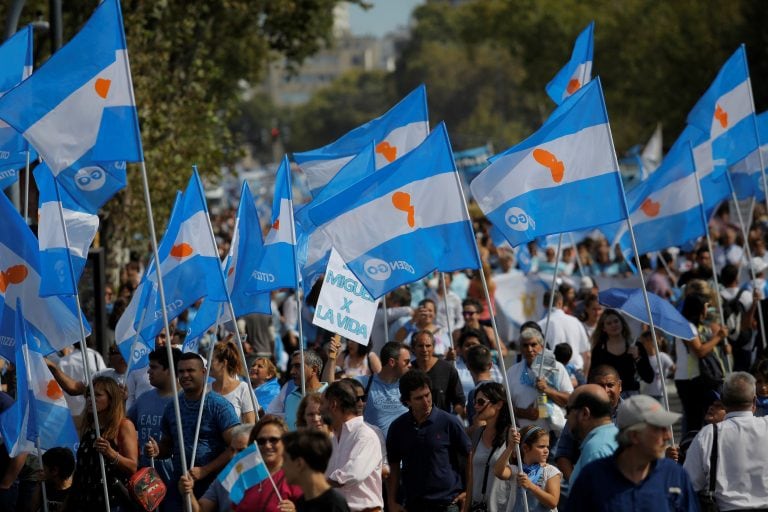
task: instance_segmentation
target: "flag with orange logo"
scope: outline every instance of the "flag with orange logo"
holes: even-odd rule
[[[761,167],[761,160],[756,148],[748,156],[729,167],[729,171],[731,176],[733,187],[738,199],[742,200],[754,197],[761,201],[764,199],[764,194]],[[756,116],[761,145],[762,161],[764,165],[768,163],[768,112],[764,112]]]
[[[450,143],[445,125],[441,123],[418,147],[396,161],[334,196],[310,208],[309,215],[313,223],[321,227],[346,264],[375,299],[395,288],[420,279],[434,270],[447,271],[478,268],[475,240],[460,188]]]
[[[473,180],[470,186],[473,196],[486,216],[504,235],[513,247],[518,246],[546,235],[576,231],[616,222],[625,218],[621,181],[612,142],[600,81],[596,78],[561,104],[539,130],[519,144],[492,158],[490,165]]]
[[[429,130],[426,90],[425,85],[420,85],[383,115],[350,131],[332,143],[317,149],[293,154],[294,159],[305,174],[313,197],[334,177],[339,170],[363,150],[370,143],[375,142],[376,168],[380,169],[406,154],[421,144],[428,134]]]
[[[143,161],[143,154],[133,93],[121,11],[118,0],[105,0],[95,10],[92,16],[71,41],[57,52],[31,76],[0,99],[0,118],[21,133],[30,142],[63,185],[75,196],[81,191],[93,193],[97,187],[104,184],[111,172],[124,173],[125,163]],[[89,179],[94,167],[103,170],[100,181]],[[108,197],[101,196],[99,200],[102,204]]]
[[[16,402],[0,416],[0,431],[9,456],[14,457],[22,453],[35,452],[38,444],[42,451],[55,447],[67,447],[75,451],[79,440],[63,391],[53,377],[42,355],[38,351],[29,349],[27,327],[19,300],[15,313],[15,358],[17,386]]]
[[[757,148],[757,136],[754,115],[755,114],[745,48],[743,43],[724,64],[713,82],[688,115],[687,123],[697,128],[709,136],[711,143],[712,158],[716,160],[723,159],[726,165],[730,165],[744,158]]]
[[[9,360],[14,360],[14,351],[15,315],[17,300],[21,300],[31,338],[31,346],[45,355],[81,340],[80,324],[76,314],[76,305],[72,297],[40,297],[39,292],[41,285],[41,265],[38,241],[25,222],[4,194],[0,194],[0,219],[3,219],[0,234],[0,356]],[[87,321],[83,318],[86,329],[86,334],[91,333]]]
[[[594,44],[593,40],[594,22],[591,22],[579,35],[576,39],[570,60],[546,86],[546,92],[558,106],[592,79],[592,71]]]

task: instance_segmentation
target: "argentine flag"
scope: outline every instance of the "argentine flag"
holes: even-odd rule
[[[42,355],[38,351],[29,349],[22,308],[19,302],[16,308],[15,360],[17,385],[17,401],[0,416],[0,429],[3,440],[10,457],[14,457],[22,453],[36,453],[38,443],[42,451],[55,447],[67,447],[75,451],[79,440],[63,391],[50,372]]]
[[[27,225],[4,194],[0,193],[0,219],[4,219],[0,233],[0,308],[0,356],[10,361],[14,361],[15,331],[15,316],[17,300],[21,301],[27,323],[32,348],[46,355],[81,340],[80,323],[76,314],[76,305],[72,297],[40,297],[39,292],[41,285],[41,263],[37,240]],[[87,335],[91,333],[87,321],[83,318]]]
[[[376,168],[379,169],[401,157],[418,146],[429,135],[428,111],[425,85],[420,85],[383,115],[354,129],[332,143],[321,148],[305,152],[293,153],[294,160],[306,175],[311,194],[315,196],[336,174],[340,169],[375,140]]]
[[[759,138],[761,142],[760,154],[755,150],[746,157],[729,167],[733,187],[738,199],[742,200],[755,197],[759,200],[764,199],[763,180],[762,176],[764,171],[761,171],[761,154],[762,156],[762,165],[768,164],[768,111],[756,116],[758,128]]]
[[[463,196],[458,186],[456,169],[445,125],[441,123],[418,147],[398,160],[323,202],[310,208],[309,215],[313,223],[321,227],[348,266],[375,299],[397,287],[420,279],[435,270],[451,271],[478,267],[475,241]]]
[[[257,447],[256,443],[252,443],[245,449],[234,457],[220,473],[217,478],[221,485],[229,494],[230,501],[235,505],[239,504],[247,490],[257,484],[265,480],[269,477],[269,472]]]
[[[242,186],[239,206],[237,214],[229,253],[222,265],[222,271],[226,277],[226,283],[235,314],[238,317],[253,313],[271,315],[271,305],[270,294],[249,295],[245,294],[245,287],[263,250],[261,227],[253,196],[245,180]],[[218,312],[220,311],[219,322],[224,323],[232,320],[228,304],[206,299],[201,306],[191,324],[184,343],[183,351],[196,351],[201,337],[216,321]]]
[[[591,80],[593,59],[594,44],[593,40],[594,22],[591,22],[579,35],[576,39],[570,60],[546,86],[546,92],[555,103],[559,105]]]
[[[472,181],[470,187],[479,207],[514,247],[547,235],[582,230],[618,221],[625,218],[622,189],[600,83],[597,78],[585,86],[555,109],[550,117],[538,131],[519,144],[492,158],[491,164]]]
[[[634,230],[639,254],[663,250],[673,246],[679,246],[706,234],[704,215],[695,179],[694,165],[690,146],[681,144],[673,147],[663,160],[659,168],[647,179],[640,183],[627,194],[627,204]],[[630,236],[625,224],[619,235],[618,243],[627,260],[633,253]]]
[[[32,74],[33,50],[33,30],[31,26],[27,26],[17,32],[0,46],[0,62],[4,63],[0,69],[0,97],[17,85]],[[26,165],[29,147],[26,141],[19,132],[4,122],[0,120],[0,191],[17,181],[18,177],[18,169]],[[37,159],[37,155],[33,150],[29,156],[30,161]]]
[[[85,267],[89,249],[98,229],[99,223],[98,215],[86,211],[71,197],[67,191],[57,187],[56,181],[47,165],[43,163],[36,167],[34,174],[39,192],[38,233],[42,279],[40,296],[61,295],[76,295],[76,286]],[[64,233],[65,225],[70,246],[68,252],[65,240]]]

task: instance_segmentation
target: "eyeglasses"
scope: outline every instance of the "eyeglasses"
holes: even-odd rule
[[[483,407],[487,404],[491,403],[491,401],[487,399],[481,397],[477,397],[474,401],[475,404],[481,407]]]
[[[566,405],[565,408],[566,416],[572,412],[572,411],[577,410],[583,408],[580,406]]]
[[[521,348],[534,348],[540,345],[537,343],[524,343],[520,345],[523,347]]]
[[[465,316],[472,316],[478,313],[476,312],[478,311],[462,311],[462,315]]]
[[[263,446],[267,444],[275,445],[281,441],[281,438],[277,437],[265,437],[261,438],[257,438],[256,440],[259,446]]]
[[[364,395],[360,395],[356,396],[356,401],[365,402],[367,401],[367,394],[362,394]]]

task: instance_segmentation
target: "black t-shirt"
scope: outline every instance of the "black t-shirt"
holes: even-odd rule
[[[297,512],[350,512],[347,504],[344,498],[339,492],[331,488],[319,496],[310,500],[305,500],[303,495],[296,503]]]

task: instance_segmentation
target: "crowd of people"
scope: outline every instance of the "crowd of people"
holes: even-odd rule
[[[446,289],[435,275],[389,293],[386,311],[378,310],[369,345],[358,344],[311,325],[316,290],[298,299],[293,291],[273,293],[273,315],[247,315],[237,322],[245,340],[246,367],[232,335],[211,328],[196,353],[179,350],[200,302],[175,319],[169,336],[161,332],[146,368],[129,368],[113,344],[108,351],[108,365],[92,347],[85,352],[92,378],[93,397],[84,379],[84,361],[79,347],[48,357],[49,367],[67,398],[81,438],[76,452],[64,448],[0,459],[0,510],[30,511],[47,510],[101,511],[108,499],[112,511],[138,510],[125,485],[138,468],[153,466],[168,488],[160,510],[238,511],[491,511],[698,510],[709,497],[723,510],[768,510],[768,367],[760,325],[768,264],[762,223],[747,233],[753,260],[748,261],[725,211],[720,211],[711,227],[721,238],[711,255],[706,245],[643,258],[643,276],[651,290],[674,304],[696,334],[690,341],[632,324],[621,311],[603,307],[597,295],[597,278],[632,273],[604,240],[586,239],[556,258],[554,249],[529,245],[524,265],[519,253],[493,246],[486,235],[480,236],[483,269],[493,297],[495,276],[523,268],[550,280],[556,273],[557,287],[539,298],[549,314],[522,324],[512,339],[497,339],[477,272],[446,274]],[[218,476],[235,455],[255,443],[270,479],[247,489],[236,504]],[[139,257],[124,266],[116,294],[110,286],[105,297],[113,328],[139,283],[143,267]],[[223,258],[234,223],[227,213],[215,222]],[[12,366],[4,374],[0,411],[12,404],[15,388]],[[682,412],[666,410],[664,387],[679,396]],[[306,349],[299,351],[299,322],[303,321]],[[746,277],[745,269],[757,270],[758,281]],[[174,382],[178,392],[178,416],[173,401]],[[305,301],[299,318],[297,300]]]

